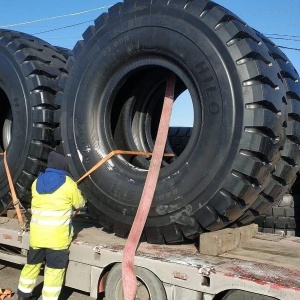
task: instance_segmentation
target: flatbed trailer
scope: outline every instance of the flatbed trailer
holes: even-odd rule
[[[224,235],[222,229],[218,234],[210,232],[211,255],[201,254],[194,244],[172,245],[154,245],[143,242],[139,245],[135,259],[135,266],[149,276],[138,278],[142,289],[142,294],[160,283],[168,300],[216,300],[225,299],[242,300],[246,299],[257,300],[300,300],[300,238],[294,237],[285,237],[274,234],[256,233],[252,238],[246,239],[235,248],[216,255],[215,250],[221,248],[227,247],[226,243],[234,244],[236,240],[230,232]],[[70,259],[65,281],[66,286],[88,292],[92,298],[97,298],[99,293],[104,291],[106,282],[109,283],[111,270],[122,261],[122,256],[125,240],[103,230],[87,217],[79,216],[74,219],[75,236],[70,248]],[[16,219],[0,217],[0,259],[6,261],[19,264],[25,264],[27,251],[29,247],[29,232],[21,233]],[[149,293],[145,298],[141,297],[138,299],[148,299],[157,300]],[[116,293],[113,299],[122,299],[122,295]],[[120,289],[120,283],[115,287]],[[152,278],[149,283],[147,278]]]

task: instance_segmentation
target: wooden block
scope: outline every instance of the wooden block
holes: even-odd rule
[[[10,209],[8,210],[7,211],[7,218],[12,219],[13,219],[17,218],[17,214],[15,210],[14,209]]]
[[[7,212],[7,218],[12,219],[17,219],[17,214],[15,209],[9,209]],[[23,213],[22,214],[23,220],[26,221],[28,220],[27,216]]]
[[[201,254],[212,255],[216,256],[227,252],[231,250],[235,249],[241,245],[241,243],[247,241],[258,233],[258,225],[256,224],[249,225],[237,228],[229,228],[214,232],[205,233],[200,235],[200,248],[199,250]]]

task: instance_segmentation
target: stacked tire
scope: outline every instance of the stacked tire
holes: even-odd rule
[[[0,29],[0,127],[1,131],[0,144],[0,152],[7,151],[7,161],[11,172],[18,196],[25,206],[31,199],[31,184],[38,174],[46,165],[48,153],[57,146],[54,136],[54,132],[58,125],[54,120],[54,113],[58,108],[55,102],[56,95],[59,90],[59,76],[66,71],[65,67],[66,59],[57,49],[46,42],[33,36],[19,32]],[[11,202],[11,195],[2,158],[0,164],[0,212],[7,208]]]
[[[166,152],[174,153],[176,157],[164,158],[154,198],[144,231],[143,238],[151,243],[176,243],[195,238],[203,232],[216,230],[230,226],[240,226],[249,223],[278,203],[294,183],[299,167],[300,99],[299,76],[285,55],[269,40],[227,9],[213,2],[204,0],[185,1],[179,0],[126,0],[110,8],[108,13],[102,14],[83,34],[83,40],[78,42],[59,77],[51,118],[47,124],[53,124],[51,133],[56,132],[53,143],[49,142],[50,148],[55,145],[68,156],[70,171],[76,180],[110,152],[117,149],[152,152],[155,143],[167,79],[170,74],[176,74],[175,100],[185,91],[189,91],[194,109],[194,121],[193,128],[170,129]],[[118,154],[94,172],[79,185],[88,202],[89,212],[107,229],[125,238],[128,234],[137,209],[151,158]]]
[[[259,231],[265,233],[272,233],[279,234],[283,236],[293,236],[297,235],[298,237],[298,232],[296,232],[297,226],[296,221],[296,217],[295,213],[296,211],[294,203],[294,198],[291,194],[286,194],[279,203],[268,210],[266,214],[261,215],[255,219],[255,223],[259,225]]]
[[[188,89],[194,108],[194,124],[187,144],[179,147],[173,143],[172,132],[166,150],[177,155],[175,159],[164,159],[153,203],[144,231],[144,238],[151,243],[174,243],[193,238],[203,231],[215,230],[229,226],[238,226],[252,222],[258,215],[265,212],[282,198],[294,181],[299,167],[298,135],[299,113],[299,97],[298,74],[292,70],[286,57],[262,35],[248,26],[239,18],[224,8],[210,1],[150,0],[135,1],[127,0],[114,6],[106,14],[102,14],[83,34],[83,39],[74,48],[75,59],[69,60],[67,64],[68,75],[63,75],[63,91],[57,96],[62,106],[61,134],[64,151],[70,159],[70,168],[74,177],[78,178],[114,149],[152,151],[157,131],[167,77],[171,72],[177,76],[175,92],[176,97]],[[124,237],[128,235],[139,202],[149,165],[149,158],[121,155],[113,158],[89,177],[80,186],[89,202],[90,211],[106,229]]]

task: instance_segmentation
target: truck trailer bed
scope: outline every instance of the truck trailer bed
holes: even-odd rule
[[[177,300],[182,299],[209,300],[219,293],[223,293],[228,290],[242,290],[283,300],[300,300],[300,238],[278,236],[280,235],[257,233],[254,237],[244,242],[237,248],[219,255],[201,255],[194,244],[170,245],[154,245],[143,242],[139,245],[135,260],[135,265],[150,270],[161,280],[165,288],[168,299]],[[105,283],[105,275],[113,265],[122,261],[122,253],[126,240],[104,231],[94,222],[87,217],[79,216],[73,221],[75,231],[74,240],[70,247],[70,260],[65,282],[67,286],[82,290],[90,293],[91,297],[97,298],[98,292],[103,290]],[[1,217],[0,222],[0,244],[7,250],[1,250],[0,259],[20,264],[24,264],[26,260],[26,251],[29,247],[29,233],[18,234],[19,226],[16,220]],[[13,251],[17,249],[22,251]]]

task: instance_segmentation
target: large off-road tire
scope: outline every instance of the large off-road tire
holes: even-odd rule
[[[285,139],[283,127],[285,90],[282,82],[278,77],[278,69],[266,46],[250,27],[232,13],[213,2],[203,0],[193,1],[170,0],[142,1],[125,0],[109,9],[109,13],[101,15],[83,35],[84,40],[77,43],[73,50],[76,58],[68,61],[67,68],[70,72],[69,78],[65,78],[64,92],[56,98],[62,103],[62,140],[65,153],[70,159],[70,170],[77,179],[103,157],[114,149],[152,151],[157,129],[168,74],[175,73],[177,77],[175,92],[176,96],[188,89],[194,108],[194,124],[187,146],[175,159],[164,159],[154,199],[144,231],[147,241],[155,243],[175,242],[194,237],[204,230],[216,230],[232,224],[249,211],[250,207],[270,181],[275,162],[279,160],[279,150]],[[121,236],[127,235],[133,221],[143,188],[149,164],[149,158],[138,158],[119,155],[113,158],[84,181],[80,186],[103,226]]]
[[[284,97],[284,102],[286,106],[286,120],[283,125],[286,134],[286,138],[282,148],[280,150],[280,156],[272,175],[272,179],[263,191],[258,199],[254,203],[251,210],[251,214],[246,215],[239,221],[243,224],[249,223],[257,216],[266,213],[270,208],[270,204],[276,206],[294,183],[300,166],[300,98],[300,80],[299,75],[292,63],[282,51],[269,39],[261,33],[256,30],[256,34],[262,39],[279,68],[279,77],[283,82],[286,93]]]
[[[31,185],[38,173],[45,167],[49,151],[55,147],[56,143],[53,134],[53,129],[58,126],[53,120],[54,111],[58,108],[55,102],[55,96],[59,89],[58,80],[60,74],[67,71],[64,68],[66,61],[59,52],[46,42],[24,33],[6,30],[0,30],[0,128],[1,132],[0,139],[0,152],[7,151],[8,164],[15,184],[18,196],[22,200],[30,200]],[[0,161],[0,211],[4,209],[11,200],[10,192],[3,161],[1,156]]]

